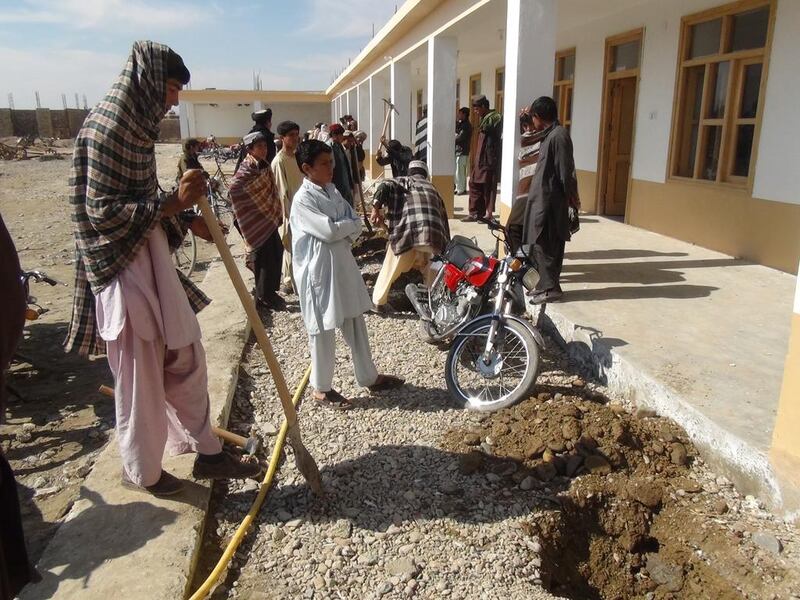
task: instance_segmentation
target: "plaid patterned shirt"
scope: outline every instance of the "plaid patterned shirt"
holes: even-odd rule
[[[235,216],[247,245],[254,250],[260,248],[282,223],[283,211],[274,176],[269,163],[259,164],[258,160],[248,154],[242,162],[231,183],[229,193]]]
[[[417,246],[430,246],[437,252],[443,252],[450,238],[449,225],[443,200],[429,179],[413,176],[405,176],[389,180],[381,184],[375,194],[374,206],[379,209],[386,207],[386,218],[389,231],[389,242],[394,253],[399,255]]]
[[[65,345],[68,351],[75,349],[82,355],[105,353],[105,343],[98,334],[95,313],[95,297],[127,267],[155,227],[163,227],[172,250],[180,246],[188,227],[176,217],[163,218],[164,198],[158,194],[154,143],[158,135],[158,124],[165,113],[167,47],[147,41],[134,42],[131,55],[117,81],[105,97],[88,115],[76,139],[69,185],[73,228],[76,250],[76,271],[72,317]],[[193,309],[196,313],[211,301],[182,274],[178,274]]]

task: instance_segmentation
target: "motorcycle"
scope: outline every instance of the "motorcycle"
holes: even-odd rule
[[[406,285],[405,292],[420,317],[423,337],[429,342],[453,338],[446,362],[445,377],[449,393],[461,406],[478,411],[494,411],[514,404],[529,394],[536,380],[539,361],[539,349],[544,347],[543,338],[536,328],[518,315],[524,311],[524,289],[534,290],[540,276],[522,251],[516,254],[511,253],[507,229],[495,220],[480,219],[505,246],[506,254],[503,259],[485,255],[475,242],[462,236],[455,235],[441,256],[433,257],[441,265],[429,291],[415,284]]]

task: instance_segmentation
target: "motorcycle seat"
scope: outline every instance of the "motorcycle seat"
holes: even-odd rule
[[[467,262],[472,259],[486,256],[481,249],[474,241],[464,236],[458,235],[454,235],[445,250],[444,255],[445,259],[461,270],[463,270]]]

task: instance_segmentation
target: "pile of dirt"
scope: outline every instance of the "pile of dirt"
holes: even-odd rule
[[[692,466],[698,455],[683,431],[670,421],[642,413],[637,417],[585,387],[583,380],[575,378],[572,389],[553,394],[544,392],[515,406],[484,417],[476,428],[448,432],[444,437],[443,446],[463,453],[462,472],[492,471],[507,479],[509,484],[540,495],[553,509],[529,524],[529,534],[540,542],[542,583],[553,593],[573,598],[787,598],[798,591],[798,577],[781,542],[772,532],[741,522],[741,515],[726,514],[730,509],[715,483],[704,484]]]

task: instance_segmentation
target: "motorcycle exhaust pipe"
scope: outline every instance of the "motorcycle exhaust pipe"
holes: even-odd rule
[[[432,321],[432,316],[429,309],[420,302],[419,297],[421,290],[419,285],[410,283],[405,288],[405,293],[412,305],[414,309],[422,320],[427,321]]]

